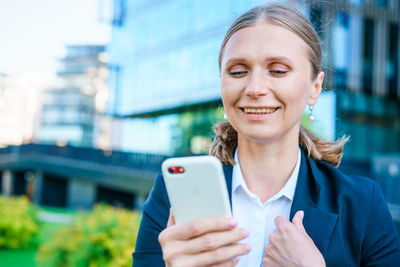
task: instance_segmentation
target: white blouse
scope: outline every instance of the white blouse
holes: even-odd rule
[[[238,222],[238,227],[247,229],[250,235],[245,239],[240,241],[251,245],[251,251],[247,254],[242,256],[239,262],[236,266],[242,267],[257,266],[262,266],[262,260],[264,248],[269,242],[268,237],[276,228],[274,220],[277,216],[283,216],[289,219],[291,206],[292,204],[298,176],[301,158],[301,153],[299,148],[297,163],[290,177],[282,189],[263,204],[260,200],[254,193],[250,192],[244,180],[241,170],[236,148],[234,159],[236,163],[233,168],[232,179],[232,208],[233,216]]]

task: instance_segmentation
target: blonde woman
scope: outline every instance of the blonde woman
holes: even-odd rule
[[[345,175],[336,169],[342,156],[343,146],[347,139],[331,142],[324,141],[311,134],[299,124],[305,108],[316,104],[321,91],[324,75],[321,69],[321,49],[318,37],[309,21],[298,11],[286,5],[276,3],[251,9],[236,20],[229,29],[221,46],[219,61],[221,76],[221,95],[228,122],[215,125],[216,137],[210,152],[223,162],[232,208],[233,218],[206,218],[175,226],[162,176],[158,177],[155,185],[144,207],[143,217],[134,254],[133,266],[396,266],[400,265],[400,242],[378,185],[370,179]]]

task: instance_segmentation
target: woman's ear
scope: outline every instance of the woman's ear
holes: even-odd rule
[[[309,99],[307,103],[309,105],[315,105],[317,101],[322,90],[322,86],[324,77],[324,73],[325,72],[321,71],[313,82],[312,88],[311,89],[311,93]]]

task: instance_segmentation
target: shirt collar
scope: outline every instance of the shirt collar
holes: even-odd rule
[[[236,148],[234,156],[235,164],[233,167],[232,176],[232,192],[235,192],[240,185],[246,192],[247,190],[247,186],[245,183],[241,170],[238,158],[238,149]]]
[[[277,199],[284,195],[287,198],[292,201],[294,196],[296,186],[300,167],[301,157],[301,152],[299,147],[297,161],[294,169],[291,175],[287,181],[282,189],[276,194],[269,199],[269,201]],[[242,174],[238,157],[238,152],[236,147],[234,158],[236,164],[233,166],[232,179],[232,194],[240,187],[248,194],[252,196],[256,196],[250,192],[245,182]]]

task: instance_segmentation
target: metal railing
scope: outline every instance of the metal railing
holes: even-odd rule
[[[0,155],[5,155],[9,154],[21,156],[33,153],[37,154],[72,159],[76,160],[93,162],[99,164],[137,169],[156,171],[160,171],[161,164],[168,156],[163,155],[139,153],[135,153],[116,151],[106,151],[98,149],[68,146],[61,146],[38,144],[26,144],[19,146],[10,146],[0,149]]]

